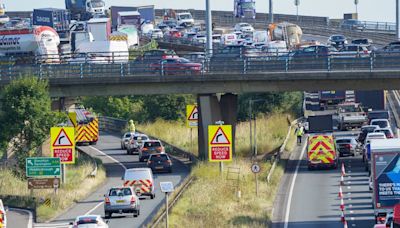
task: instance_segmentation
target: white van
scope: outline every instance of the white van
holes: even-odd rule
[[[238,38],[236,34],[232,33],[228,34],[223,34],[221,37],[221,44],[226,45],[232,45],[236,44]]]
[[[154,182],[152,170],[149,168],[132,168],[126,170],[124,175],[122,179],[123,181],[123,186],[132,186],[138,196],[150,196],[151,199],[154,199],[155,195],[155,190],[154,186],[155,184]]]

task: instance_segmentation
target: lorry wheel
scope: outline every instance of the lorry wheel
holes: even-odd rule
[[[133,217],[135,218],[139,216],[139,212],[137,211],[133,213]]]
[[[105,212],[105,217],[106,219],[110,219],[112,215],[112,213],[110,212]]]

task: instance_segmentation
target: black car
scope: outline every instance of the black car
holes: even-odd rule
[[[160,153],[158,154],[154,154],[150,155],[149,160],[148,158],[147,166],[152,169],[153,173],[156,172],[167,172],[171,173],[172,171],[172,161],[168,155],[164,153]]]
[[[347,43],[347,38],[343,35],[333,35],[331,36],[330,36],[327,43],[332,46],[336,48],[340,48],[347,44],[348,42]]]
[[[352,44],[363,45],[370,45],[374,42],[370,39],[366,38],[362,38],[360,39],[355,39],[351,41]]]

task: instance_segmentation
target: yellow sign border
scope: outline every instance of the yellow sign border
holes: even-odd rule
[[[232,161],[233,152],[232,149],[233,148],[232,145],[233,142],[232,137],[232,125],[209,125],[208,128],[208,152],[209,162],[228,162]],[[228,146],[229,148],[229,160],[212,159],[211,154],[212,148],[215,147],[225,147]],[[217,132],[220,127],[225,134],[229,142],[230,142],[229,145],[211,145],[211,143],[213,140],[213,138]]]
[[[75,164],[76,157],[75,154],[75,144],[76,146],[75,139],[75,128],[73,127],[52,127],[50,131],[51,138],[50,143],[51,156],[54,157],[54,148],[53,144],[56,139],[57,141],[57,138],[62,129],[63,129],[69,139],[72,143],[72,145],[70,146],[60,146],[56,148],[68,149],[72,149],[72,161],[66,162],[61,161],[61,164]]]
[[[198,126],[198,119],[197,121],[193,120],[189,120],[190,115],[191,115],[193,110],[195,109],[193,108],[198,108],[198,105],[186,105],[186,126],[189,128],[197,128]],[[195,122],[196,126],[192,126],[191,124],[194,124]]]

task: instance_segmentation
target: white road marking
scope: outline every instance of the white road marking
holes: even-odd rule
[[[349,208],[352,208],[352,204],[351,205],[350,203]]]
[[[351,176],[348,176],[349,179],[351,179]]]
[[[351,189],[351,186],[347,186],[347,189]]]
[[[90,214],[103,204],[105,202],[101,202],[99,203],[93,208],[92,209],[85,213],[85,215],[89,215]]]
[[[284,223],[284,228],[288,228],[288,227],[290,212],[291,203],[293,192],[296,179],[300,165],[301,162],[305,152],[307,144],[305,143],[303,147],[298,161],[296,167],[290,187],[289,193],[288,200],[286,207],[286,211]]]
[[[351,173],[351,170],[349,170],[348,173]]]
[[[107,155],[107,154],[92,146],[90,146],[90,148],[105,156],[111,160],[117,163],[118,164],[125,170],[128,168],[123,164],[114,158],[109,155]],[[94,207],[84,214],[87,215],[93,212],[94,211],[104,203],[105,202],[101,202],[99,203]]]
[[[351,192],[346,193],[349,195],[351,195]]]
[[[126,166],[114,158],[109,155],[108,155],[105,153],[92,146],[89,146],[90,148],[105,156],[111,160],[117,163],[126,170],[127,168]]]
[[[351,214],[355,213],[353,212],[355,211],[350,211]]]
[[[355,218],[353,217],[351,217],[351,220],[355,220]]]
[[[346,183],[350,184],[353,182],[349,181]]]
[[[33,215],[31,211],[29,210],[14,208],[8,208],[12,211],[19,211],[25,213],[27,213],[29,217],[28,216],[28,221],[27,228],[33,228]]]
[[[353,198],[348,198],[349,201],[353,200],[351,199]]]
[[[352,224],[353,227],[357,226],[355,225],[357,224]]]

